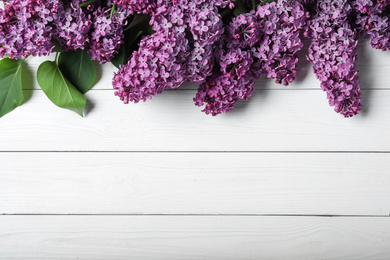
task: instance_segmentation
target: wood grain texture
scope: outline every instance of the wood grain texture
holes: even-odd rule
[[[388,259],[390,252],[390,218],[334,218],[288,217],[271,218],[267,217],[199,217],[164,216],[158,217],[110,216],[0,216],[0,259],[127,259],[211,259],[215,260],[242,259],[330,259],[334,260],[357,259]]]
[[[301,153],[297,154],[279,153],[80,153],[2,153],[0,159],[0,214],[168,214],[269,214],[346,215],[379,215],[388,216],[390,212],[390,154],[342,154]]]
[[[364,110],[361,115],[347,119],[336,113],[328,105],[325,93],[319,90],[270,90],[258,91],[247,103],[240,103],[234,111],[217,117],[207,116],[194,106],[192,99],[195,94],[192,90],[166,92],[145,103],[124,105],[118,101],[111,91],[95,90],[87,94],[89,111],[86,118],[81,118],[74,113],[54,106],[41,91],[34,91],[30,101],[1,119],[0,130],[0,151],[390,151],[390,90],[376,90],[362,92],[365,99]]]

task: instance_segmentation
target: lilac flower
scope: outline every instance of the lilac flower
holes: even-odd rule
[[[353,6],[356,11],[357,15],[356,20],[356,24],[361,32],[368,35],[372,41],[370,43],[374,48],[379,49],[386,50],[390,48],[390,23],[389,18],[385,15],[386,7],[390,4],[389,0],[376,1],[366,0],[353,0],[352,2]]]
[[[254,89],[254,81],[253,76],[249,75],[245,75],[239,78],[234,77],[230,74],[224,74],[219,73],[215,74],[199,87],[198,92],[194,99],[195,105],[200,107],[205,105],[205,108],[201,111],[207,114],[211,114],[215,116],[219,114],[228,112],[234,108],[237,101],[241,99],[246,100],[251,96]]]
[[[280,83],[287,85],[295,79],[297,70],[296,65],[298,61],[297,52],[302,48],[303,44],[300,38],[300,31],[303,29],[306,22],[306,15],[303,7],[299,1],[290,1],[278,0],[277,2],[273,2],[258,6],[256,14],[258,21],[258,26],[263,29],[260,42],[253,47],[254,56],[256,59],[253,68],[253,72],[256,78],[265,75],[269,78],[276,79],[276,83]]]
[[[207,114],[217,115],[232,110],[239,99],[247,100],[251,96],[253,91],[254,79],[264,75],[286,85],[295,78],[297,58],[296,53],[303,45],[299,37],[299,32],[304,26],[306,18],[302,5],[297,1],[286,1],[280,0],[275,2],[258,5],[257,10],[242,14],[233,19],[226,27],[226,33],[215,47],[216,65],[212,76],[208,78],[206,82],[200,86],[194,101],[197,106],[205,106],[203,111]]]
[[[251,96],[254,89],[254,76],[251,70],[253,62],[253,54],[251,50],[251,46],[257,43],[260,38],[256,24],[255,11],[246,14],[242,14],[232,20],[232,21],[227,27],[225,33],[215,47],[215,54],[216,65],[212,74],[205,83],[201,84],[194,99],[195,105],[200,106],[206,105],[202,111],[206,113],[215,116],[219,114],[228,112],[234,108],[239,99],[247,100]]]
[[[227,6],[231,1],[213,1],[199,0],[197,1],[173,1],[159,8],[152,16],[151,24],[154,30],[162,32],[166,34],[172,31],[176,33],[182,33],[191,39],[187,63],[183,70],[186,80],[197,83],[203,83],[211,73],[214,63],[212,52],[214,43],[219,40],[223,32],[222,18],[218,12],[218,6]]]
[[[306,34],[311,36],[312,43],[309,47],[309,53],[307,57],[313,64],[313,69],[317,77],[321,82],[321,87],[327,94],[330,105],[335,107],[335,111],[342,114],[346,117],[350,117],[357,114],[361,109],[360,99],[361,99],[359,80],[355,66],[357,43],[357,32],[353,28],[350,19],[352,8],[349,2],[338,0],[319,0],[316,6],[316,13],[312,20],[308,23]],[[318,25],[322,28],[320,31]]]
[[[113,3],[128,9],[132,14],[135,13],[141,14],[139,13],[147,14],[155,12],[156,10],[159,6],[163,6],[169,0],[113,0]]]
[[[85,0],[70,0],[70,6],[60,9],[57,16],[55,21],[56,25],[55,33],[53,38],[66,50],[71,50],[84,49],[89,41],[89,34],[92,24],[92,16],[85,11],[78,5],[87,1]]]
[[[27,58],[29,55],[38,56],[46,55],[52,52],[54,48],[53,44],[50,42],[53,34],[53,21],[58,15],[58,9],[62,6],[62,2],[55,0],[11,0],[5,2],[4,9],[0,9],[0,45],[4,48],[0,48],[0,58],[7,54],[12,59]]]
[[[131,58],[127,64],[120,67],[119,71],[115,75],[113,79],[113,85],[116,90],[115,95],[119,96],[121,100],[125,103],[132,101],[136,103],[140,101],[145,101],[155,95],[160,93],[167,88],[178,88],[185,80],[182,70],[187,58],[188,48],[188,40],[182,34],[176,33],[171,33],[165,34],[158,32],[152,35],[147,36],[141,41],[139,50],[134,52]]]
[[[116,8],[114,5],[109,5],[105,7],[98,7],[96,11],[92,14],[93,20],[92,31],[90,35],[90,41],[88,53],[91,54],[92,60],[96,60],[101,63],[105,63],[111,60],[118,52],[118,50],[123,42],[124,35],[123,32],[123,28],[126,24],[126,20],[129,15],[129,11],[121,7]]]
[[[169,1],[158,0],[154,1],[113,1],[133,12],[140,12],[142,8],[146,8],[146,12],[152,14],[150,23],[156,33],[143,39],[140,44],[139,50],[134,52],[127,65],[121,67],[118,73],[114,75],[113,83],[116,93],[125,104],[131,101],[137,102],[146,100],[168,88],[177,88],[185,81],[190,81],[198,83],[202,83],[211,75],[214,64],[213,49],[214,43],[219,40],[223,32],[222,18],[218,12],[218,7],[232,6],[230,1],[213,1],[199,0],[195,1],[179,0]]]

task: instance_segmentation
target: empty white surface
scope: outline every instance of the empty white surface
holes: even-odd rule
[[[0,176],[0,196],[1,214],[29,213],[68,214],[257,214],[300,215],[376,215],[387,216],[390,212],[390,181],[388,169],[390,169],[390,154],[310,153],[87,153],[18,153],[2,155],[0,162],[3,172]],[[19,157],[17,165],[12,159]]]
[[[390,252],[390,218],[352,218],[284,217],[266,217],[170,216],[3,216],[0,225],[0,244],[3,249],[0,259],[164,259],[216,259],[220,260],[251,259],[334,259],[338,260],[353,259],[387,259]]]
[[[181,89],[167,91],[144,104],[123,105],[113,94],[110,84],[113,68],[109,65],[99,67],[100,82],[86,95],[89,100],[85,118],[54,106],[33,82],[26,93],[32,97],[18,109],[0,119],[0,259],[368,259],[388,259],[390,246],[390,53],[373,50],[364,43],[360,45],[358,68],[362,81],[363,113],[353,118],[345,119],[328,106],[325,93],[321,90],[306,61],[300,63],[301,70],[295,83],[287,87],[278,86],[267,79],[258,81],[256,94],[246,103],[240,103],[234,111],[218,117],[205,116],[192,102],[196,86],[188,84]],[[24,76],[32,74],[43,59],[35,58],[28,60]]]

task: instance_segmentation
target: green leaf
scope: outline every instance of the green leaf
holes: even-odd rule
[[[234,2],[235,8],[234,6],[233,13],[235,17],[236,15],[236,17],[240,15],[240,14],[247,13],[248,11],[247,7],[245,5],[242,1],[243,0],[236,0],[238,1]]]
[[[22,66],[23,60],[16,60],[5,58],[0,61],[0,118],[22,104],[24,98],[22,84]]]
[[[135,29],[137,31],[141,30],[145,27],[148,26],[151,19],[150,15],[138,14],[136,14],[131,22],[128,27],[125,28],[125,30],[131,29]]]
[[[56,105],[62,108],[65,108],[76,112],[81,116],[83,116],[83,111],[85,107],[86,103],[86,99],[72,84],[62,73],[56,63],[52,61],[46,61],[39,66],[37,73],[37,80],[39,85],[48,98]]]
[[[144,31],[130,31],[125,35],[124,42],[124,43],[118,51],[118,53],[111,61],[112,64],[118,68],[119,68],[119,65],[127,63],[127,61],[129,57],[136,48],[140,37],[143,32]]]
[[[53,40],[51,42],[53,43],[54,47],[54,51],[55,53],[60,52],[65,52],[65,51],[61,45],[57,42]]]
[[[78,51],[63,52],[59,55],[58,64],[59,67],[64,76],[83,94],[87,92],[93,85],[95,81],[96,77],[96,69],[91,59],[91,57],[86,50],[76,50]]]

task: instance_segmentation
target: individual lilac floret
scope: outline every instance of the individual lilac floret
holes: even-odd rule
[[[160,93],[167,88],[178,88],[185,80],[182,69],[187,58],[188,48],[188,42],[181,33],[171,33],[165,34],[158,32],[152,35],[146,37],[140,43],[139,50],[134,52],[131,58],[127,64],[120,67],[119,71],[115,75],[113,81],[113,86],[116,90],[115,95],[119,96],[123,103],[145,101],[152,98],[152,96]]]
[[[116,8],[116,7],[111,5],[107,7],[98,7],[96,11],[92,14],[93,20],[93,30],[91,35],[88,53],[91,54],[92,59],[100,62],[101,64],[110,61],[118,52],[118,50],[123,42],[124,35],[123,32],[123,28],[126,24],[126,20],[129,15],[129,10],[121,7]]]
[[[275,79],[277,83],[287,85],[295,79],[297,71],[296,67],[298,60],[297,53],[303,46],[300,36],[300,31],[304,28],[306,21],[306,15],[302,4],[298,0],[291,1],[280,0],[258,6],[256,14],[258,21],[258,25],[262,30],[261,40],[255,46],[253,50],[254,56],[256,58],[254,66],[254,74],[256,78],[265,75],[269,78]]]
[[[359,27],[360,31],[369,36],[371,40],[370,43],[374,48],[379,49],[386,50],[390,48],[390,23],[389,19],[385,13],[386,8],[389,4],[390,1],[386,0],[382,1],[359,0],[352,1],[353,6],[356,11],[357,15],[356,20],[356,25]]]
[[[361,98],[359,80],[355,66],[357,43],[357,32],[353,28],[349,19],[352,11],[352,7],[348,2],[341,0],[319,0],[316,7],[316,14],[309,23],[307,28],[306,35],[310,35],[312,42],[309,48],[308,60],[313,63],[313,69],[317,77],[321,82],[321,87],[327,94],[330,105],[335,107],[335,111],[347,117],[355,116],[361,110],[361,106],[360,102]]]
[[[87,10],[80,7],[79,4],[86,1],[75,0],[71,0],[69,7],[64,8],[58,12],[59,14],[56,20],[56,30],[54,35],[54,39],[66,50],[71,50],[84,49],[89,41],[89,34],[92,24],[92,20],[91,15],[87,13]]]
[[[53,21],[56,17],[58,13],[58,9],[62,4],[62,2],[55,0],[12,0],[4,2],[4,8],[0,10],[0,47],[0,58],[7,54],[12,59],[26,58],[30,55],[37,56],[43,56],[53,52],[54,47],[52,43],[50,42],[53,34]]]

